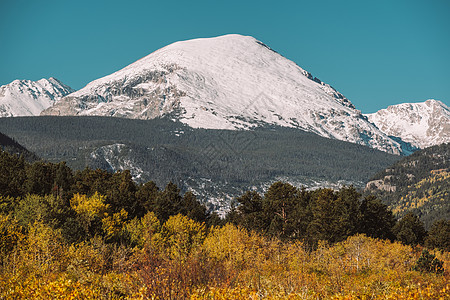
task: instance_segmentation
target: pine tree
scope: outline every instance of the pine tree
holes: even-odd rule
[[[193,193],[189,191],[184,194],[181,205],[180,209],[180,213],[195,221],[200,222],[205,222],[207,219],[206,207],[198,201],[194,194]]]
[[[48,163],[42,162],[44,161],[40,161],[34,163],[27,168],[27,179],[25,183],[25,189],[26,193],[35,194],[43,196],[51,193],[53,188],[54,178],[53,174],[52,165]]]
[[[247,191],[241,196],[235,199],[238,201],[239,205],[237,208],[237,212],[236,223],[250,230],[266,230],[268,226],[267,221],[264,216],[263,205],[263,200],[259,193],[255,191]]]
[[[439,249],[443,251],[450,251],[450,220],[440,220],[433,223],[428,233],[425,243],[426,247],[433,249]]]
[[[123,171],[119,171],[113,174],[110,179],[108,188],[106,192],[107,202],[111,207],[114,212],[117,213],[124,209],[126,210],[130,218],[133,218],[138,215],[142,215],[144,212],[142,207],[140,207],[138,201],[136,201],[136,193],[137,189],[136,185],[133,180],[131,174],[129,170],[125,170]]]
[[[173,182],[169,182],[165,188],[158,196],[156,200],[154,210],[157,216],[160,221],[164,222],[169,219],[170,216],[178,214],[183,200],[180,194],[180,190]]]
[[[361,203],[360,208],[360,216],[359,227],[358,232],[374,238],[389,239],[394,240],[394,235],[392,231],[395,224],[395,218],[393,214],[387,207],[387,206],[374,196],[370,195],[364,198]]]
[[[25,194],[23,188],[24,183],[26,179],[26,173],[25,168],[27,164],[26,163],[23,157],[20,157],[16,155],[11,155],[8,153],[0,150],[0,195],[7,196],[16,197],[21,196]]]
[[[313,192],[313,200],[311,206],[312,220],[308,226],[308,236],[311,242],[316,242],[319,240],[325,240],[333,242],[340,240],[336,235],[336,229],[338,227],[335,210],[336,209],[335,204],[337,197],[333,190],[329,189],[321,189]]]
[[[407,245],[414,245],[423,244],[424,240],[426,236],[426,232],[423,224],[417,216],[411,213],[409,213],[400,220],[396,224],[393,229],[396,239]]]
[[[149,181],[144,184],[140,185],[136,193],[136,199],[139,203],[139,205],[143,207],[145,212],[152,211],[154,211],[156,206],[156,201],[160,193],[160,191],[158,187],[155,182],[151,181]]]
[[[278,235],[282,238],[292,237],[295,231],[295,219],[294,214],[298,200],[298,189],[288,183],[276,182],[270,186],[264,197],[263,206],[265,219],[267,219],[268,224],[267,232],[272,235]]]

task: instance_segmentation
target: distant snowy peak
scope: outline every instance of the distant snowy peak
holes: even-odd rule
[[[400,143],[391,139],[372,124],[357,110],[349,100],[329,85],[324,83],[296,64],[276,52],[266,45],[252,37],[233,34],[212,38],[196,39],[174,43],[158,50],[128,66],[112,74],[91,82],[86,87],[64,98],[42,113],[46,115],[89,115],[112,116],[140,119],[149,119],[166,115],[179,120],[195,128],[230,129],[246,129],[265,124],[271,124],[302,129],[327,137],[365,145],[392,153],[404,153]]]
[[[0,117],[31,116],[37,116],[45,109],[52,105],[63,97],[75,91],[55,78],[51,77],[48,79],[41,79],[37,81],[25,80],[15,80],[9,84],[0,87]]]
[[[386,109],[379,110],[378,112],[371,114],[367,114],[368,119],[372,122],[382,131],[388,135],[399,137],[404,141],[408,142],[419,148],[424,148],[444,143],[450,143],[450,108],[440,101],[430,99],[420,103],[406,103],[390,106]]]

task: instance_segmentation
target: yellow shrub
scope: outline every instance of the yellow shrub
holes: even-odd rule
[[[79,219],[85,230],[87,232],[90,225],[92,221],[96,218],[101,219],[107,216],[106,213],[109,207],[105,202],[106,197],[101,195],[96,192],[95,194],[88,198],[86,195],[75,194],[70,201],[70,205],[72,209],[74,209],[77,214]]]
[[[197,248],[202,244],[206,234],[205,224],[196,222],[183,215],[179,214],[171,217],[162,225],[160,232],[155,234],[154,237],[155,243],[165,251],[172,259],[181,260],[185,260],[188,254],[193,250]]]

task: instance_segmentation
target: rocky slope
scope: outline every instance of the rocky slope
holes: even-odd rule
[[[340,93],[253,37],[237,35],[227,35],[214,38],[198,39],[174,43],[159,50],[112,74],[89,83],[86,87],[61,99],[58,103],[44,111],[43,115],[86,115],[111,116],[140,119],[150,119],[162,116],[169,116],[195,128],[224,129],[248,129],[259,125],[272,124],[302,129],[325,137],[347,141],[368,146],[395,154],[408,154],[401,142],[393,140],[371,123]]]
[[[15,80],[9,84],[0,87],[0,117],[31,116],[37,116],[45,109],[51,106],[64,96],[65,96],[75,91],[55,78],[51,77],[48,79],[42,79],[37,81],[25,80]]]
[[[408,142],[419,148],[424,148],[450,142],[450,108],[440,101],[434,100],[428,100],[421,103],[407,103],[389,106],[387,109],[383,109],[375,113],[366,115],[370,121],[374,123],[379,129],[388,135],[393,136],[400,137],[403,141]]]

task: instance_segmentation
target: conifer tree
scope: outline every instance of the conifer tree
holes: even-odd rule
[[[387,206],[374,196],[370,195],[364,198],[361,203],[360,208],[360,217],[359,228],[358,232],[374,238],[390,239],[394,239],[394,234],[391,232],[395,224],[395,218],[393,214],[387,207]]]
[[[139,214],[143,215],[143,209],[139,205],[138,201],[136,201],[136,193],[137,189],[136,185],[133,180],[131,174],[129,170],[125,170],[123,171],[119,171],[113,174],[110,179],[108,188],[106,192],[107,202],[115,213],[119,212],[124,208],[128,213],[131,219],[132,218]]]
[[[165,222],[170,216],[178,214],[183,200],[180,194],[180,190],[173,182],[169,182],[163,191],[157,197],[155,205],[154,210],[159,220]]]
[[[26,174],[25,169],[26,163],[23,157],[20,157],[16,155],[12,155],[4,151],[0,150],[0,195],[16,197],[20,196],[24,194],[23,186],[26,179]]]
[[[298,189],[288,183],[276,182],[271,185],[265,195],[263,203],[264,215],[267,220],[268,224],[267,232],[272,235],[278,235],[283,238],[291,237],[295,230],[295,221],[294,214],[298,198]]]
[[[180,213],[195,221],[200,222],[205,222],[207,219],[206,207],[198,201],[195,195],[190,191],[189,191],[184,194],[182,201],[182,204],[180,208]]]
[[[426,232],[423,224],[417,216],[411,213],[410,212],[398,221],[396,225],[394,226],[393,231],[396,237],[396,239],[407,245],[414,245],[423,244],[424,240],[426,236]]]
[[[139,203],[140,206],[142,206],[145,212],[152,211],[154,210],[156,205],[156,201],[160,193],[160,191],[158,187],[155,182],[151,181],[149,181],[139,186],[136,193],[136,199]]]
[[[237,223],[250,230],[266,230],[268,226],[267,221],[265,218],[263,208],[263,200],[259,193],[255,191],[247,191],[241,196],[235,199],[238,201],[239,205],[237,208]]]
[[[425,243],[426,247],[433,249],[437,248],[443,251],[450,251],[450,220],[440,220],[433,223],[428,233]]]

